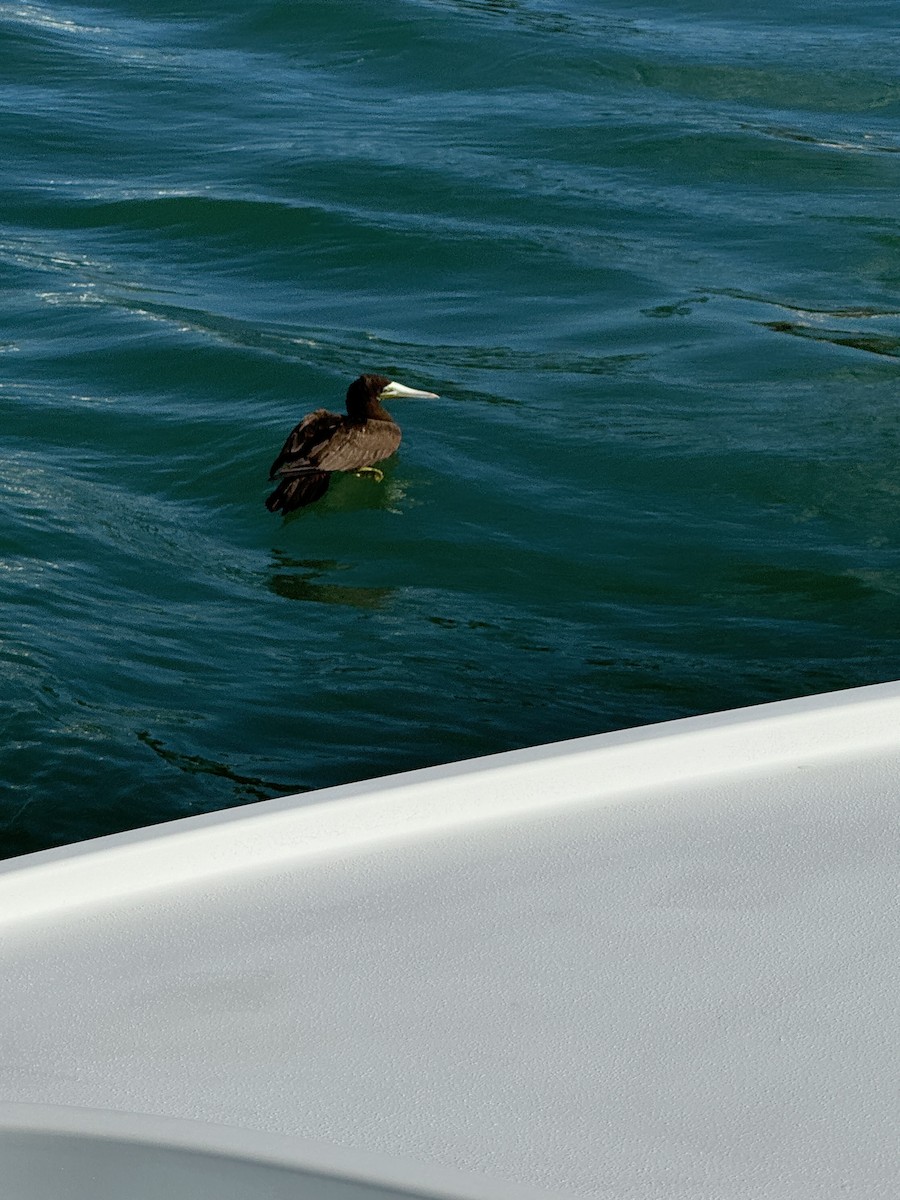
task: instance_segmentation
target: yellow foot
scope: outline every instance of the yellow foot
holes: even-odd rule
[[[359,468],[354,474],[359,477],[366,475],[370,475],[374,477],[375,482],[381,483],[384,478],[384,473],[379,468],[370,466]]]

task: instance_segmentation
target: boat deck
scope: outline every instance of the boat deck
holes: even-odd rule
[[[898,879],[900,875],[900,684],[890,684],[574,741],[216,813],[14,860],[0,868],[0,1100],[197,1119],[456,1168],[556,1192],[608,1198],[895,1197],[898,1191]]]

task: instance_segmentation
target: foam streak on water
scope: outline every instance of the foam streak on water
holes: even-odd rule
[[[631,5],[565,0],[382,0],[193,4],[0,3],[0,272],[0,664],[0,852],[10,854],[273,795],[602,730],[899,676],[900,360],[900,101],[892,3],[764,1],[739,14],[723,0]],[[405,443],[383,479],[342,478],[316,508],[284,523],[264,511],[266,469],[287,430],[309,408],[339,405],[348,381],[365,368],[441,394],[441,401],[396,403]]]

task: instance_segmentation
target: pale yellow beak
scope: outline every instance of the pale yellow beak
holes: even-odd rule
[[[413,389],[392,381],[381,391],[378,397],[379,400],[402,398],[415,398],[436,399],[440,397],[433,393],[426,391]]]

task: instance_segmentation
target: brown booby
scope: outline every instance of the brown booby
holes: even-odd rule
[[[319,409],[305,416],[291,432],[270,470],[270,480],[280,479],[278,485],[265,502],[270,511],[287,513],[315,502],[327,492],[332,472],[374,473],[380,480],[383,474],[372,465],[387,458],[397,450],[401,440],[401,429],[382,405],[383,400],[398,398],[438,398],[434,393],[410,388],[379,375],[364,374],[351,384],[346,395],[346,415]]]

